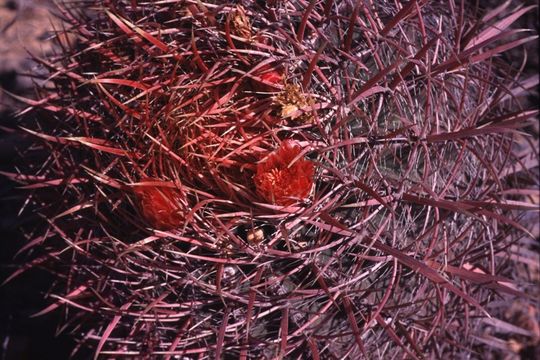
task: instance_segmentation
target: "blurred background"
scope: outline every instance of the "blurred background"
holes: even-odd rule
[[[14,126],[13,113],[19,104],[5,92],[32,97],[34,79],[32,75],[38,71],[36,64],[29,60],[29,52],[40,57],[52,51],[52,43],[48,40],[55,28],[62,25],[49,15],[53,8],[52,1],[32,0],[0,0],[0,171],[13,171],[15,165],[13,160],[17,157],[16,146],[25,146],[25,139],[11,130]],[[50,359],[68,359],[74,344],[67,335],[58,335],[59,312],[36,318],[29,318],[32,314],[37,312],[45,306],[43,298],[51,281],[49,274],[43,272],[29,277],[23,276],[15,281],[0,287],[0,360]],[[18,218],[18,213],[24,202],[14,183],[0,175],[0,282],[4,281],[17,268],[14,264],[14,254],[26,242],[18,228],[26,221],[31,221],[30,217]]]

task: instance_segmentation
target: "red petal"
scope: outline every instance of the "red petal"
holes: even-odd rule
[[[301,150],[299,144],[294,141],[288,140],[283,142],[279,148],[268,156],[265,162],[257,164],[257,172],[254,179],[257,191],[265,200],[280,205],[289,205],[295,202],[294,198],[302,199],[308,196],[313,185],[314,166],[311,161],[303,159],[299,159],[291,165],[291,162],[300,154]]]
[[[138,196],[140,210],[145,219],[155,228],[163,230],[168,230],[179,227],[183,224],[184,218],[182,211],[180,207],[181,194],[178,190],[166,187],[149,185],[150,186],[138,186],[134,188],[134,193]],[[145,178],[141,182],[160,181],[155,179]]]

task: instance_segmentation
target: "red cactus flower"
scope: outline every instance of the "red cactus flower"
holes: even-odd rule
[[[298,199],[303,199],[308,196],[313,186],[314,168],[313,162],[302,158],[292,161],[301,153],[301,148],[299,144],[294,141],[286,140],[281,144],[280,148],[269,155],[266,161],[258,164],[256,174],[254,180],[257,191],[264,199],[272,203],[285,206],[293,203]]]
[[[145,219],[156,229],[165,230],[170,230],[182,226],[185,219],[181,206],[182,195],[178,190],[158,185],[140,185],[133,188],[139,202],[140,210]],[[143,178],[140,182],[151,182],[155,183],[161,180],[149,178]]]

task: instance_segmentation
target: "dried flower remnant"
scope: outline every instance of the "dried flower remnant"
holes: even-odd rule
[[[248,242],[257,244],[261,242],[264,238],[264,230],[260,228],[254,228],[250,230],[249,230],[246,237]]]
[[[286,140],[281,144],[280,148],[270,154],[266,160],[258,164],[256,174],[254,178],[257,192],[268,201],[275,204],[285,206],[293,204],[298,199],[303,199],[308,196],[313,186],[314,168],[313,162],[302,158],[295,160],[301,151],[300,145],[294,141],[290,140]]]
[[[304,94],[299,86],[294,84],[287,84],[284,88],[281,93],[276,96],[275,101],[281,108],[281,116],[284,118],[288,118],[302,122],[309,122],[313,121],[313,116],[311,112],[297,113],[297,111],[314,105],[315,101],[311,96]]]
[[[182,226],[185,218],[181,206],[181,202],[183,198],[182,194],[176,189],[155,184],[161,181],[157,179],[145,178],[140,181],[143,183],[150,182],[153,184],[135,186],[133,190],[138,199],[140,210],[145,219],[155,228],[161,230],[170,230]]]
[[[252,36],[252,26],[243,6],[239,5],[230,14],[230,24],[232,33],[237,36],[242,37],[248,40],[250,40]]]

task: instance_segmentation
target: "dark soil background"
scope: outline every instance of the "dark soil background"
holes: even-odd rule
[[[52,45],[47,40],[50,29],[59,23],[47,17],[52,6],[46,0],[0,0],[0,167],[0,171],[14,171],[17,154],[16,147],[30,146],[30,141],[11,131],[15,123],[12,114],[17,105],[2,89],[25,96],[31,96],[33,83],[31,78],[23,74],[35,71],[35,64],[28,60],[28,51],[38,56],[51,51]],[[55,312],[34,319],[29,316],[45,308],[47,304],[43,298],[52,279],[46,272],[39,273],[33,272],[31,276],[25,275],[6,285],[0,287],[0,360],[49,359],[60,360],[67,359],[75,344],[68,334],[58,334],[61,312]],[[23,218],[16,216],[24,203],[24,199],[14,183],[0,175],[0,283],[16,270],[14,255],[26,240],[19,229],[25,222],[32,222],[31,216]],[[518,356],[510,350],[499,353],[500,359],[540,359],[540,349],[538,345],[524,348]],[[528,44],[529,62],[524,72],[530,76],[538,74],[538,42]],[[520,19],[520,27],[534,29],[538,34],[538,8]],[[519,63],[522,56],[521,50],[508,54],[508,62]],[[529,97],[530,104],[538,105],[538,90]],[[538,138],[538,124],[529,130],[537,141]],[[76,359],[84,359],[90,356],[78,353]],[[494,6],[504,1],[486,1]],[[525,1],[525,3],[533,4],[537,1]]]
[[[18,95],[31,96],[33,83],[32,78],[23,74],[34,71],[35,65],[28,58],[28,51],[38,56],[51,51],[51,43],[47,41],[50,29],[59,23],[50,20],[50,5],[49,1],[31,0],[0,0],[0,166],[0,171],[13,171],[17,157],[16,147],[30,146],[29,140],[9,130],[16,124],[12,114],[17,105],[1,88]],[[0,360],[67,359],[75,344],[68,335],[57,335],[61,313],[57,312],[36,318],[29,317],[47,305],[43,299],[52,279],[46,272],[34,273],[30,276],[23,276],[12,282],[0,287]],[[24,201],[15,183],[0,175],[0,282],[4,281],[17,268],[13,265],[15,252],[26,242],[18,228],[26,221],[32,221],[30,217],[21,218],[17,215]]]

